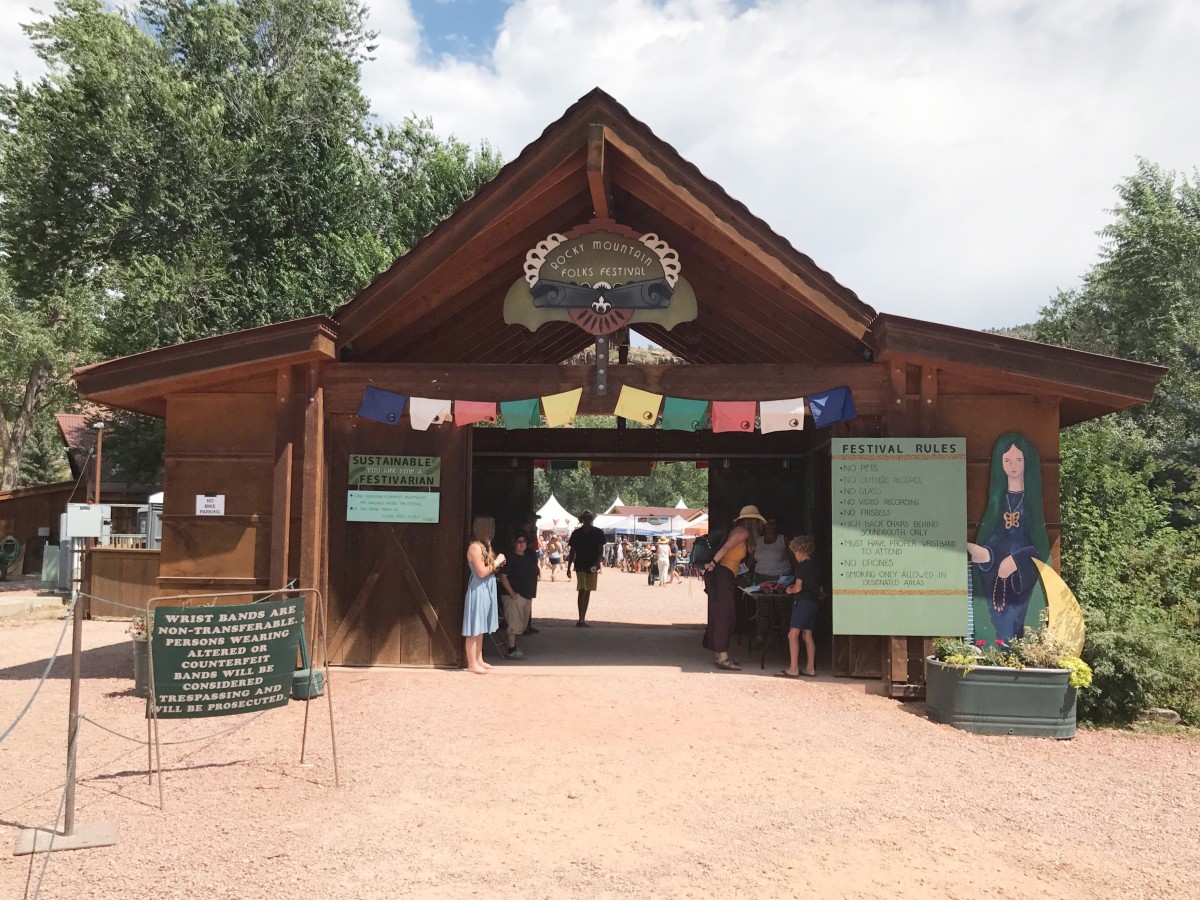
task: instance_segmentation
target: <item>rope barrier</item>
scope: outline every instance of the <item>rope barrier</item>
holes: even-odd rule
[[[53,652],[40,679],[27,703],[10,725],[0,735],[0,743],[2,743],[16,727],[31,707],[48,677],[53,665],[57,658],[68,627],[71,623],[76,599],[69,604],[63,627]]]
[[[160,746],[173,746],[199,742],[218,738],[237,731],[251,724],[268,711],[264,710],[256,714],[251,718],[226,730],[198,737],[174,741],[168,741],[160,742]],[[150,742],[138,738],[134,738],[109,728],[81,714],[80,718],[101,730],[128,741],[144,746]]]
[[[92,600],[97,600],[101,602],[125,609],[131,610],[144,616],[146,612],[145,606],[134,606],[94,595],[88,594],[80,591],[77,596],[82,597],[86,597]]]

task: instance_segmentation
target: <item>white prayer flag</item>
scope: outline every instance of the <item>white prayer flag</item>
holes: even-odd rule
[[[760,432],[765,433],[787,430],[802,430],[804,426],[805,407],[803,398],[784,400],[760,401]]]
[[[440,424],[451,420],[451,400],[409,397],[409,415],[413,429],[423,431],[427,430],[431,424]]]

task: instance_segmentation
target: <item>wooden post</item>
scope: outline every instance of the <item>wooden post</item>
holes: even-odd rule
[[[290,365],[278,369],[276,381],[276,411],[274,479],[272,509],[272,536],[270,582],[272,588],[281,589],[287,586],[290,552],[290,538],[293,458],[294,454],[294,440],[292,432],[292,396],[293,374]]]
[[[932,436],[936,425],[937,398],[938,394],[937,377],[937,368],[929,365],[921,365],[921,376],[919,406],[917,417],[921,431],[921,436]]]
[[[104,422],[100,421],[96,425],[95,472],[94,497],[93,501],[95,505],[99,506],[101,497],[102,461],[102,452],[104,429]]]
[[[324,546],[324,489],[325,473],[324,396],[320,363],[309,363],[306,372],[306,398],[304,431],[301,541],[299,583],[301,587],[320,589]],[[316,611],[315,595],[308,594],[306,602],[306,641],[311,639]]]

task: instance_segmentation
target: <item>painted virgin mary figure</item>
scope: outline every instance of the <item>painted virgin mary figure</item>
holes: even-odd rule
[[[1036,624],[1045,605],[1045,598],[1034,559],[1050,562],[1049,541],[1045,525],[1042,494],[1040,460],[1036,449],[1027,437],[1017,432],[1007,432],[998,439],[993,447],[987,506],[977,532],[977,543],[967,543],[968,555],[975,569],[972,580],[972,596],[976,639],[1008,641],[1021,636],[1027,623]]]

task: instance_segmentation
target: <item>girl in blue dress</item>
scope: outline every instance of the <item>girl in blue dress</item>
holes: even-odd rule
[[[496,580],[496,571],[505,564],[504,554],[494,554],[491,543],[495,533],[495,520],[487,516],[478,516],[473,520],[472,531],[474,539],[468,547],[467,555],[469,582],[464,601],[463,635],[465,639],[466,664],[469,672],[484,675],[493,667],[482,659],[482,637],[499,629]]]

